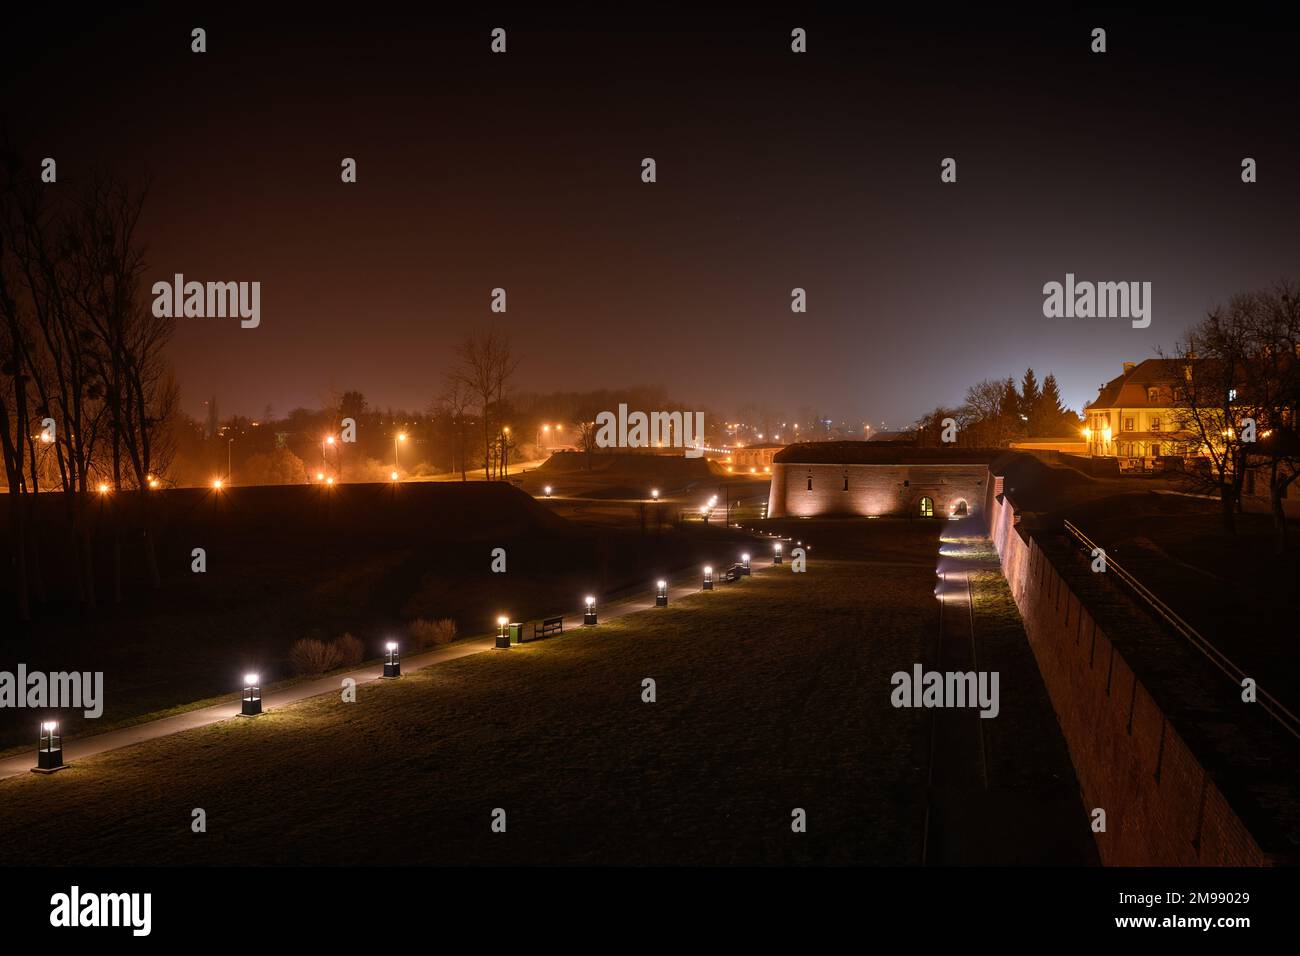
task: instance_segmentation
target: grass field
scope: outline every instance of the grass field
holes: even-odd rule
[[[201,489],[182,489],[161,498],[159,553],[164,588],[151,592],[136,572],[128,578],[122,604],[112,603],[102,581],[99,608],[84,612],[52,599],[29,629],[8,631],[0,644],[5,669],[103,671],[105,687],[105,716],[84,723],[78,710],[60,714],[69,735],[97,732],[236,690],[242,672],[256,669],[268,684],[293,677],[287,651],[298,638],[336,639],[346,630],[365,643],[368,658],[378,658],[387,637],[403,640],[407,623],[414,618],[453,618],[463,634],[483,633],[500,612],[524,619],[575,609],[586,592],[604,596],[628,587],[644,586],[679,567],[732,558],[742,536],[719,526],[641,530],[627,518],[595,525],[556,518],[548,506],[503,483],[481,483],[407,486],[342,485],[328,493],[309,487],[234,488],[217,497]],[[0,750],[29,745],[40,715],[27,710],[0,709]],[[207,571],[191,573],[191,547],[206,549]],[[507,572],[492,572],[492,552],[498,546],[507,552]],[[106,573],[112,554],[102,548],[96,565]],[[131,551],[128,569],[139,572],[138,552]]]
[[[321,696],[253,721],[236,720],[92,758],[54,777],[21,777],[0,783],[0,863],[33,862],[49,849],[45,821],[60,820],[60,863],[634,863],[917,862],[924,809],[921,712],[891,708],[889,675],[919,659],[921,639],[934,626],[933,571],[937,526],[858,526],[853,538],[878,536],[879,548],[909,559],[888,564],[815,558],[808,573],[768,572],[677,603],[545,642],[453,661],[390,683],[363,686],[356,705]],[[508,833],[492,834],[489,815],[496,806],[507,810]],[[799,806],[808,813],[808,833],[791,833],[791,810]],[[207,811],[208,833],[190,832],[191,810]],[[642,679],[657,681],[657,703],[642,703]]]

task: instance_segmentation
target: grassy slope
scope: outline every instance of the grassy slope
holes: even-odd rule
[[[105,601],[94,613],[46,611],[29,634],[6,634],[0,645],[0,668],[13,670],[21,660],[32,670],[104,671],[105,715],[87,724],[95,732],[229,692],[246,670],[258,670],[268,684],[291,677],[288,648],[302,636],[331,640],[348,630],[365,643],[368,657],[379,657],[384,639],[403,636],[406,622],[415,617],[456,619],[463,634],[486,631],[508,594],[510,614],[525,619],[576,607],[584,592],[601,594],[637,582],[648,582],[672,569],[735,553],[737,536],[718,528],[638,533],[625,517],[605,528],[568,524],[516,489],[482,484],[401,488],[397,497],[369,486],[344,486],[333,493],[333,512],[318,509],[319,488],[236,489],[217,503],[228,512],[193,506],[203,492],[178,492],[160,555],[165,587],[156,594],[137,584],[119,607]],[[0,750],[30,744],[39,715],[24,709],[0,711]],[[190,545],[207,548],[207,573],[190,573]],[[508,576],[490,572],[491,548],[508,550]],[[61,715],[70,736],[86,732],[79,710]]]
[[[94,758],[53,777],[24,777],[0,783],[0,863],[26,863],[49,849],[42,821],[61,820],[61,861],[91,863],[853,862],[906,863],[919,859],[924,773],[916,745],[924,728],[922,712],[889,707],[889,674],[919,659],[921,637],[934,627],[932,527],[885,541],[892,553],[911,551],[911,565],[817,561],[808,575],[771,574],[556,640],[451,662],[393,683],[363,687],[357,705],[321,697],[253,721],[236,720]],[[494,836],[487,825],[494,806],[508,810],[509,833]],[[809,833],[790,833],[790,810],[808,810]],[[643,677],[658,680],[658,704],[640,702]],[[189,832],[193,807],[208,811],[208,833]],[[891,534],[885,525],[856,529],[859,537]]]

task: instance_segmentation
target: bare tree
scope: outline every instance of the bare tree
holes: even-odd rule
[[[1221,502],[1224,529],[1235,534],[1235,518],[1245,474],[1241,419],[1258,416],[1258,410],[1248,404],[1245,387],[1251,347],[1250,328],[1262,303],[1257,295],[1246,294],[1233,297],[1226,309],[1214,309],[1176,345],[1174,355],[1181,378],[1175,385],[1173,397],[1175,425],[1197,448],[1209,467],[1192,471],[1189,479],[1216,493]]]
[[[466,418],[473,396],[463,379],[453,372],[446,376],[444,387],[436,402],[437,407],[448,417],[453,437],[453,470],[457,470],[457,462],[463,482],[467,480],[466,443]]]
[[[494,460],[501,446],[496,437],[496,429],[501,423],[495,420],[494,411],[503,406],[509,383],[518,365],[518,360],[513,356],[508,337],[502,333],[493,330],[469,336],[456,348],[458,364],[451,375],[477,400],[482,420],[483,438],[483,464],[486,478],[491,478]]]

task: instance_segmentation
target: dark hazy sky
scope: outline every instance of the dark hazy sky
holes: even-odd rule
[[[1141,19],[1108,12],[926,15],[910,21],[732,13],[718,18],[651,5],[624,23],[611,13],[547,17],[494,10],[473,21],[376,15],[364,4],[353,11],[175,13],[27,15],[4,31],[3,133],[30,157],[55,156],[67,182],[96,162],[153,182],[144,227],[153,278],[262,281],[262,327],[241,331],[236,320],[182,319],[172,350],[188,410],[215,394],[225,413],[318,404],[331,389],[359,388],[378,406],[424,407],[436,392],[453,343],[476,326],[508,329],[522,357],[519,387],[575,389],[662,382],[678,399],[726,411],[748,401],[848,418],[907,422],[983,377],[1054,371],[1075,408],[1126,361],[1144,358],[1233,292],[1300,274],[1300,155],[1295,28],[1252,6],[1237,19]],[[1044,319],[1041,286],[1069,271],[1083,279],[1152,281],[1153,324],[1142,331],[1122,319]],[[1107,27],[1109,53],[1089,53],[1091,27]],[[508,29],[508,54],[488,53],[492,27]],[[489,313],[489,290],[507,288],[509,313]],[[808,29],[809,53],[789,52],[791,27]],[[208,53],[189,53],[191,27],[208,29]],[[809,313],[790,314],[790,289],[807,288]],[[342,157],[358,159],[359,184],[340,183]],[[1242,157],[1258,159],[1259,183],[1240,183]],[[957,158],[958,183],[939,182],[940,159]],[[640,182],[640,160],[657,159],[658,183]]]

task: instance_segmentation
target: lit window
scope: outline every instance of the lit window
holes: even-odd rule
[[[920,515],[923,517],[934,517],[934,502],[929,496],[925,496],[920,499]]]

